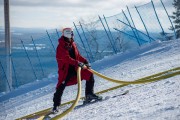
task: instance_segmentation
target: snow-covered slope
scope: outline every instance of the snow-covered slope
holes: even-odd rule
[[[156,82],[146,84],[136,85],[131,85],[111,91],[107,93],[102,94],[102,96],[110,96],[107,100],[77,109],[74,110],[62,119],[66,120],[127,120],[132,119],[138,120],[142,119],[151,120],[161,120],[165,119],[172,120],[180,120],[180,76],[176,76],[171,78],[170,78]],[[92,64],[92,68],[96,70],[101,73],[113,78],[130,81],[147,76],[170,69],[177,67],[180,67],[180,40],[171,40],[173,41],[159,42],[155,42],[151,44],[144,46],[137,50],[129,51],[125,53],[119,54],[105,58]],[[10,93],[4,93],[0,98],[0,120],[10,120],[18,118],[43,109],[47,108],[52,107],[52,100],[53,94],[55,90],[55,86],[57,81],[57,74],[51,74],[49,78],[26,85]],[[118,85],[107,81],[95,76],[96,81],[95,86],[95,92],[96,92]],[[77,86],[75,85],[65,89],[63,96],[62,102],[66,102],[75,98],[77,91]],[[124,96],[115,96],[120,94],[122,90],[129,90],[128,94]],[[83,91],[85,82],[83,80]],[[84,96],[84,92],[82,91],[82,96]]]

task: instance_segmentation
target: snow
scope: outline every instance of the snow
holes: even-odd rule
[[[36,44],[36,49],[39,50],[47,48],[46,47],[46,45],[44,44]],[[25,49],[30,51],[30,50],[34,50],[35,49],[34,44],[28,44],[25,46],[30,46],[28,47],[24,47],[26,48]],[[15,49],[20,50],[24,49],[23,47],[12,47],[12,49]],[[22,45],[21,44],[21,46],[22,46]]]
[[[180,120],[180,75],[173,77],[156,82],[146,84],[134,85],[130,85],[102,94],[103,97],[109,96],[109,99],[99,102],[74,110],[67,115],[62,119],[67,120],[135,120],[143,119],[148,120]],[[105,75],[109,77],[121,80],[131,81],[147,76],[151,75],[168,70],[173,68],[180,67],[180,38],[179,40],[163,41],[164,42],[157,41],[147,45],[141,47],[141,48],[132,50],[124,53],[120,53],[113,56],[109,56],[92,64],[92,68]],[[49,77],[23,86],[9,93],[3,93],[0,97],[0,120],[12,120],[53,106],[52,99],[56,84],[57,80],[57,74],[53,73],[48,76]],[[110,88],[118,85],[95,76],[95,92]],[[75,99],[77,91],[77,85],[65,88],[62,100],[62,103]],[[129,94],[122,96],[118,96],[123,90],[129,90]],[[82,96],[84,96],[84,87],[85,81],[82,82],[83,89]],[[68,105],[61,110],[67,109]]]

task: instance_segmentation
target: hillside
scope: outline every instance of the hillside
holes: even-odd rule
[[[129,119],[138,120],[142,119],[149,120],[180,120],[180,75],[173,77],[156,82],[146,84],[134,85],[130,85],[102,94],[103,97],[109,96],[107,100],[87,106],[74,110],[69,114],[62,119],[67,120],[127,120],[131,120]],[[106,57],[102,60],[96,62],[92,64],[92,68],[105,75],[113,78],[123,80],[130,81],[157,73],[174,68],[180,67],[180,40],[173,40],[169,41],[165,41],[163,42],[157,41],[148,45],[144,46],[137,50],[128,51],[124,53],[120,53],[116,55]],[[47,108],[52,107],[52,97],[55,90],[55,86],[57,81],[57,74],[52,73],[54,74],[50,74],[48,78],[25,85],[10,93],[5,93],[0,96],[0,120],[10,120],[18,118],[41,110]],[[96,92],[118,85],[95,76],[96,83],[95,84],[95,92]],[[63,96],[62,103],[66,102],[75,98],[77,91],[77,86],[75,85],[65,89]],[[129,90],[129,94],[122,96],[117,96],[124,90]],[[82,96],[84,96],[84,86],[85,82],[83,80],[83,89]]]

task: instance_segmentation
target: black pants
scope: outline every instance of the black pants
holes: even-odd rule
[[[55,91],[53,99],[54,105],[54,107],[62,105],[61,104],[61,98],[64,90],[67,84],[71,77],[78,75],[76,73],[76,72],[69,70],[72,71],[67,73],[69,73],[66,78],[65,81],[65,83],[60,85],[56,90],[56,93]],[[85,95],[92,94],[94,94],[94,78],[93,73],[89,81],[86,81]]]

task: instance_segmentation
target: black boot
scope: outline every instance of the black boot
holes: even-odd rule
[[[89,81],[86,81],[86,85],[85,94],[85,101],[87,102],[91,102],[93,100],[101,100],[102,98],[102,97],[95,94],[94,93],[94,76],[92,75]]]
[[[85,99],[86,102],[88,103],[95,100],[95,101],[98,100],[102,100],[102,96],[99,96],[93,93],[94,94],[88,94]]]
[[[61,84],[56,90],[55,94],[54,92],[53,103],[54,101],[52,112],[55,113],[59,112],[59,110],[58,110],[61,104],[61,99],[63,92],[65,88],[65,85],[63,84]]]
[[[52,110],[52,114],[53,113],[55,114],[59,112],[59,107],[61,106],[54,106]]]

